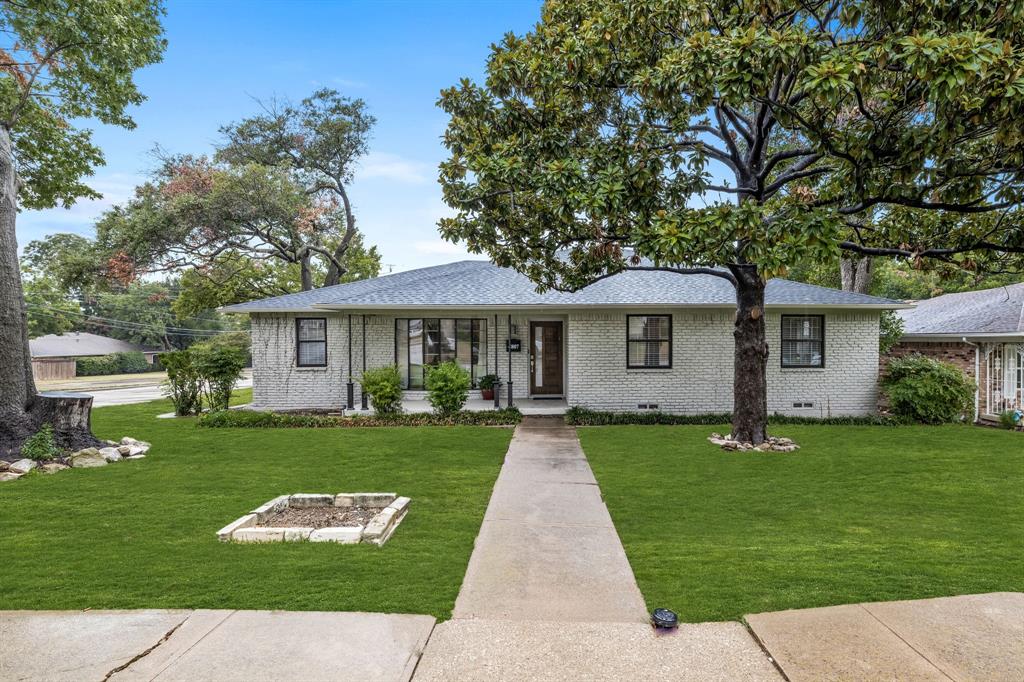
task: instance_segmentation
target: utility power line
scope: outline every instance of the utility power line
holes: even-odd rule
[[[55,317],[63,315],[71,315],[83,318],[87,321],[98,321],[108,322],[115,326],[125,329],[145,330],[150,331],[154,329],[152,324],[122,320],[78,312],[69,311],[54,307],[40,304],[26,303],[27,307],[37,310],[42,314],[48,314]],[[227,333],[244,332],[249,334],[249,330],[216,330],[178,327],[163,325],[166,331],[181,332],[186,334],[193,333],[197,335],[217,335]]]

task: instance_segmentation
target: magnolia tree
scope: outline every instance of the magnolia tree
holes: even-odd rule
[[[736,292],[733,435],[756,444],[767,438],[765,282],[802,262],[835,259],[840,254],[946,260],[967,268],[1007,267],[1024,249],[1018,210],[1022,186],[1024,91],[1024,5],[980,0],[961,2],[719,2],[704,0],[548,0],[533,32],[508,36],[492,49],[483,86],[466,80],[442,93],[440,105],[451,117],[444,139],[450,155],[439,170],[445,198],[457,214],[440,222],[441,234],[530,277],[542,289],[575,290],[624,270],[658,270],[723,278]]]
[[[88,429],[88,413],[60,414],[60,402],[38,398],[32,376],[25,307],[16,240],[17,210],[69,206],[78,198],[100,196],[82,181],[104,158],[86,130],[75,127],[83,119],[96,118],[102,123],[130,128],[135,126],[125,109],[144,100],[131,78],[135,70],[159,60],[164,48],[161,24],[162,4],[156,0],[26,0],[0,3],[0,265],[0,454],[17,447],[44,422],[53,424],[56,439],[63,447],[93,441]]]

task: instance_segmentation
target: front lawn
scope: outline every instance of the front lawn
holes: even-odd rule
[[[706,442],[713,428],[704,426],[618,426],[581,428],[579,434],[648,606],[673,608],[688,622],[737,619],[748,613],[865,601],[908,599],[982,592],[1024,590],[1024,438],[1019,434],[975,427],[889,427],[777,426],[772,433],[794,438],[803,448],[795,453],[726,453]]]
[[[144,404],[95,409],[93,429],[102,438],[136,437],[154,444],[147,458],[94,469],[77,469],[52,475],[31,474],[22,480],[0,484],[0,609],[201,608],[340,610],[422,613],[444,618],[450,614],[496,477],[513,430],[505,428],[443,427],[340,429],[199,429],[192,419],[155,419],[154,415],[171,410],[167,400]],[[393,491],[413,499],[408,516],[386,546],[297,543],[250,545],[219,543],[215,531],[249,510],[285,492]]]

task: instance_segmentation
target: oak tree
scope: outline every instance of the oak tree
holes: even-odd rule
[[[105,124],[131,128],[134,124],[126,109],[144,101],[132,78],[136,70],[159,60],[165,47],[161,29],[162,4],[157,0],[23,0],[0,3],[0,453],[14,449],[44,421],[54,421],[55,437],[63,447],[94,440],[82,423],[88,415],[81,415],[77,426],[54,411],[54,402],[38,398],[32,376],[27,324],[16,240],[16,217],[19,209],[70,206],[77,198],[100,196],[83,181],[103,159],[88,130],[78,127],[81,121],[93,118]]]

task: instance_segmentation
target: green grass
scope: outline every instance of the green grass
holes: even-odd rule
[[[340,610],[422,613],[445,619],[450,614],[497,474],[512,433],[511,429],[479,427],[442,427],[347,429],[198,429],[192,419],[155,419],[154,415],[172,410],[167,400],[147,404],[101,408],[93,412],[93,431],[102,438],[136,437],[154,443],[148,458],[94,469],[77,469],[53,475],[32,474],[21,480],[0,484],[0,554],[4,577],[0,582],[0,609],[205,608]],[[215,531],[259,504],[287,492],[393,491],[413,498],[408,516],[386,546],[297,543],[254,545],[219,543]],[[249,400],[242,391],[236,403]]]
[[[674,608],[686,621],[733,620],[750,613],[877,600],[896,600],[983,592],[1024,590],[1024,438],[1019,434],[974,427],[895,427],[777,426],[772,433],[793,437],[803,448],[795,453],[727,453],[707,443],[706,436],[714,429],[704,426],[618,426],[580,428],[580,436],[648,606]]]

